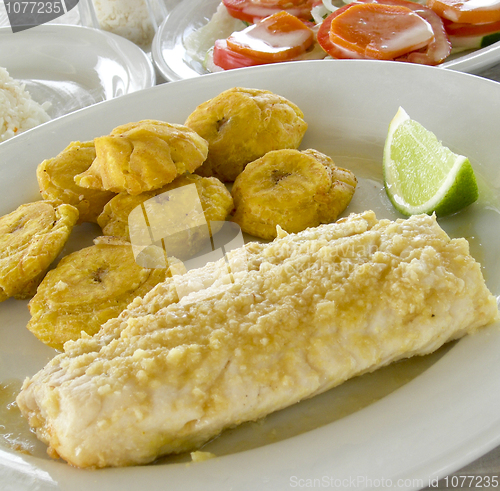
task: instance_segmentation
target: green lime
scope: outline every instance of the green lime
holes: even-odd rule
[[[435,212],[438,217],[456,213],[478,199],[478,188],[475,176],[468,158],[454,153],[439,142],[434,134],[415,121],[400,107],[390,124],[385,144],[383,159],[384,182],[387,195],[397,210],[407,216],[424,213],[430,214]]]

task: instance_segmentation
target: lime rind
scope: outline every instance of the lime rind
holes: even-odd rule
[[[444,216],[453,214],[470,205],[478,199],[479,193],[477,184],[472,166],[467,158],[464,157],[464,162],[460,167],[451,186],[445,194],[440,203],[432,206],[436,206],[434,210],[437,216]],[[446,189],[447,182],[441,188]],[[468,185],[461,185],[466,182]]]
[[[384,182],[387,195],[395,208],[402,214],[407,216],[424,213],[429,214],[436,213],[437,217],[456,213],[478,199],[478,189],[472,166],[466,157],[454,153],[438,141],[435,135],[410,118],[400,107],[390,125],[384,149]],[[426,154],[432,156],[431,160],[437,164],[433,166],[425,165],[418,166],[414,163],[425,158]],[[404,147],[408,140],[412,140],[409,148]],[[393,161],[392,156],[398,160],[397,164]]]

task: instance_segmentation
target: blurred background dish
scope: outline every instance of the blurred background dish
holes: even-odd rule
[[[13,33],[10,27],[0,27],[0,66],[6,68],[12,78],[22,82],[34,100],[40,104],[50,101],[50,108],[46,111],[52,119],[81,108],[155,85],[156,79],[153,64],[144,51],[130,41],[120,36],[100,30],[74,25],[61,25],[45,24],[24,31]]]
[[[150,52],[153,39],[159,27],[170,11],[178,4],[181,0],[79,0],[78,7],[81,25],[96,28],[119,35],[135,43],[148,53]]]
[[[173,81],[191,78],[208,73],[202,62],[189,54],[185,44],[186,38],[194,31],[199,29],[208,23],[222,0],[192,0],[182,2],[173,8],[159,27],[152,44],[151,54],[154,62],[162,77],[169,81]],[[468,73],[478,73],[500,62],[500,41],[487,47],[470,52],[470,50],[452,54],[440,67],[447,68]]]
[[[119,35],[129,40],[142,48],[146,52],[150,51],[153,38],[159,26],[168,14],[181,0],[79,0],[76,6],[62,15],[45,23],[52,25],[80,25],[101,30]],[[10,26],[6,8],[3,2],[0,2],[0,26]]]
[[[221,0],[195,0],[180,3],[170,12],[160,26],[153,41],[151,54],[156,67],[166,80],[173,81],[191,78],[208,73],[201,63],[188,55],[183,41],[189,34],[205,25],[215,12]]]
[[[119,35],[135,43],[146,51],[150,50],[151,43],[159,25],[167,15],[166,4],[163,0],[80,0],[79,7],[82,25],[96,28]]]

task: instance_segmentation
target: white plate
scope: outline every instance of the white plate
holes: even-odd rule
[[[440,65],[440,67],[468,73],[477,74],[500,62],[500,41],[487,47],[473,51],[470,50],[466,52],[460,53],[452,57],[447,61]]]
[[[240,491],[277,491],[306,486],[308,479],[341,489],[382,482],[404,480],[397,489],[416,489],[427,485],[429,479],[448,474],[500,444],[500,332],[498,324],[440,350],[437,354],[404,362],[348,382],[331,391],[255,422],[227,432],[205,447],[219,457],[193,465],[174,458],[150,466],[92,471],[75,469],[46,457],[41,443],[30,456],[0,446],[0,482],[12,482],[12,489],[117,491],[142,489],[147,482],[148,489]],[[374,209],[380,217],[397,218],[383,191],[381,169],[382,148],[389,123],[400,105],[456,152],[469,156],[481,183],[482,200],[461,213],[440,222],[451,235],[469,237],[473,254],[482,261],[488,285],[497,298],[500,294],[500,265],[497,258],[500,247],[500,171],[498,167],[500,114],[500,84],[463,73],[403,63],[348,60],[331,63],[316,62],[290,63],[226,72],[162,85],[87,108],[42,125],[0,145],[0,186],[2,198],[0,214],[5,214],[20,204],[38,198],[35,169],[40,160],[55,155],[72,140],[84,140],[107,133],[117,125],[150,117],[180,124],[198,104],[231,87],[242,86],[269,89],[292,100],[302,108],[309,126],[302,147],[312,147],[331,155],[338,164],[352,168],[360,182],[348,212]],[[9,299],[0,305],[0,382],[23,379],[43,366],[55,354],[24,329],[29,317],[25,302]],[[82,247],[90,230],[78,229],[73,235],[71,247]]]
[[[188,2],[181,2],[168,16],[160,26],[153,42],[152,51],[153,61],[162,75],[167,80],[176,81],[194,77],[208,73],[200,62],[190,57],[184,46],[184,40],[190,33],[206,24],[210,19],[220,3],[220,0],[193,0]],[[477,73],[500,61],[500,41],[491,46],[471,52],[455,55],[440,66],[468,73]]]
[[[92,104],[156,85],[153,64],[144,52],[131,42],[117,35],[85,27],[65,25],[42,25],[24,31],[13,33],[10,27],[0,27],[0,65],[8,70],[10,76],[23,81],[34,100],[40,103],[47,101],[52,102],[52,107],[47,112],[54,118]]]

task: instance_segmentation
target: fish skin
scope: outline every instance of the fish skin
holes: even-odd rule
[[[162,455],[195,449],[227,428],[250,421],[325,391],[354,376],[371,371],[399,359],[430,353],[449,341],[456,339],[498,319],[497,301],[487,289],[479,265],[470,255],[466,239],[450,239],[432,216],[421,215],[398,221],[379,220],[369,211],[296,234],[281,233],[270,244],[249,244],[235,253],[247,266],[247,270],[227,275],[219,261],[188,272],[181,280],[199,285],[199,289],[178,301],[172,280],[165,281],[141,299],[134,300],[119,318],[108,321],[97,335],[66,343],[65,350],[25,383],[16,402],[40,439],[49,445],[49,453],[79,467],[109,467],[150,463]]]

